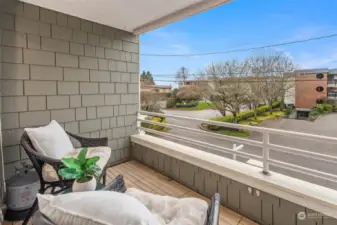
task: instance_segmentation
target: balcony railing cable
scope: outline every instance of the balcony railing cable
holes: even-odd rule
[[[223,135],[192,128],[176,125],[151,121],[146,119],[138,118],[138,129],[142,130],[148,133],[183,141],[188,143],[195,144],[202,147],[210,148],[214,151],[223,152],[233,155],[233,160],[238,156],[261,161],[263,166],[262,173],[266,175],[271,175],[269,164],[278,167],[314,177],[337,183],[337,175],[320,171],[280,161],[270,158],[269,152],[271,150],[318,160],[331,163],[337,164],[337,157],[331,155],[318,153],[296,148],[289,147],[270,143],[270,134],[273,134],[304,139],[320,141],[337,144],[337,138],[304,133],[267,128],[250,126],[245,125],[206,120],[186,117],[141,111],[140,115],[155,116],[187,120],[206,124],[239,129],[258,132],[262,133],[262,141],[258,141],[236,137]],[[237,150],[243,149],[243,145],[238,146],[234,143],[233,148],[228,148],[181,136],[148,128],[142,127],[140,123],[145,123],[170,128],[174,128],[226,140],[237,142],[241,144],[245,144],[262,148],[262,156],[251,154]]]

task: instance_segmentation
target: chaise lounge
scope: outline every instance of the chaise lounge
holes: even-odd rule
[[[214,194],[209,205],[207,212],[206,220],[204,224],[207,225],[218,225],[219,223],[219,218],[220,200],[220,196],[218,193]],[[105,187],[99,191],[113,191],[123,193],[127,190],[124,180],[122,175],[118,175],[114,180]],[[42,214],[39,210],[34,214],[32,222],[33,225],[59,225],[52,222],[51,219]]]

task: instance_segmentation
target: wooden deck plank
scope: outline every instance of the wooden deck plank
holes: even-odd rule
[[[131,160],[133,161],[129,161],[128,164],[128,165],[132,165],[142,169],[144,171],[148,173],[156,173],[156,171],[147,166],[146,166],[143,164],[135,160]]]
[[[155,189],[160,189],[159,192],[163,192],[167,193],[164,195],[167,195],[175,197],[180,197],[187,193],[189,190],[183,186],[169,178],[161,174],[157,173],[145,174],[144,171],[142,172],[137,171],[136,173],[138,173],[142,180],[144,180],[148,183],[152,183],[150,184],[157,188]],[[130,170],[137,169],[138,165],[136,166],[124,164],[125,168]]]
[[[245,217],[243,217],[239,224],[240,225],[260,225],[257,223],[252,221]]]
[[[138,181],[136,180],[140,180],[139,179],[135,174],[130,172],[123,167],[119,166],[117,169],[116,167],[114,171],[116,175],[117,174],[122,174],[124,178],[129,180],[133,182]]]
[[[143,179],[148,178],[155,179],[157,175],[156,176],[156,172],[149,170],[144,169],[144,167],[136,164],[125,164],[121,166],[124,167],[122,168],[128,171],[128,172],[133,174],[137,177]]]
[[[145,179],[142,180],[137,181],[140,182],[141,182],[150,187],[151,187],[151,189],[155,191],[157,194],[165,196],[169,194],[162,189],[155,185],[154,186],[152,182],[148,182],[151,180]]]
[[[183,197],[199,198],[207,202],[208,204],[210,201],[210,199],[206,197],[201,195],[198,193],[194,191],[190,191],[186,193]]]
[[[220,214],[219,218],[220,220],[230,224],[239,224],[240,220],[244,217],[243,216],[225,207],[221,206],[220,209]]]

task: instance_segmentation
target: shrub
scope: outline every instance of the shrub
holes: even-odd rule
[[[163,126],[155,125],[144,122],[142,122],[141,125],[142,127],[155,130],[165,132],[169,129],[168,128]],[[167,121],[165,117],[154,116],[152,117],[150,116],[146,118],[146,120],[150,120],[154,122],[165,123],[167,123]]]
[[[254,117],[254,110],[248,110],[246,111],[245,111],[238,113],[236,118],[237,122],[237,123],[243,120],[245,120],[249,118]],[[213,118],[209,120],[221,122],[233,123],[234,121],[234,116],[230,115],[231,116],[226,116],[214,118]],[[256,109],[256,114],[259,115],[260,115],[266,112],[270,109],[270,107],[266,105],[265,105]],[[209,125],[209,129],[214,130],[219,130],[220,128],[219,126],[213,125]],[[280,104],[280,102],[275,102],[272,104],[272,108],[275,108],[279,106]]]
[[[171,108],[175,107],[175,106],[177,103],[177,99],[175,98],[169,98],[167,101],[167,108]]]
[[[141,105],[141,110],[151,112],[159,112],[157,113],[161,112],[161,108],[160,104],[156,103],[151,103],[153,104],[145,104]]]
[[[276,101],[272,103],[272,109],[280,107],[281,103],[280,101]]]
[[[285,112],[285,117],[288,118],[289,118],[290,114],[294,111],[292,110],[294,109],[288,108],[286,110],[285,108],[284,114]]]
[[[317,104],[313,106],[310,113],[309,114],[309,120],[312,121],[313,121],[321,115],[323,115],[327,113],[331,113],[333,110],[333,106],[330,104],[325,103],[323,104]]]
[[[190,108],[195,107],[200,103],[197,101],[188,101],[190,102],[185,103],[187,102],[177,103],[176,106],[178,108]]]
[[[331,113],[333,110],[333,106],[330,104],[323,104],[323,108],[324,112]]]
[[[313,106],[312,111],[315,111],[322,114],[327,113],[328,113],[332,112],[333,108],[333,106],[329,104],[323,103],[325,104],[317,104]]]

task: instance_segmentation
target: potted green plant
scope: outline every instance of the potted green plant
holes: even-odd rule
[[[82,149],[76,158],[62,158],[61,161],[65,166],[65,168],[61,168],[58,172],[60,176],[61,176],[65,179],[75,179],[72,189],[73,189],[73,192],[90,191],[94,191],[96,188],[96,181],[100,174],[101,170],[96,164],[96,163],[100,158],[97,156],[89,158],[86,158],[87,153],[88,149],[83,147]]]

